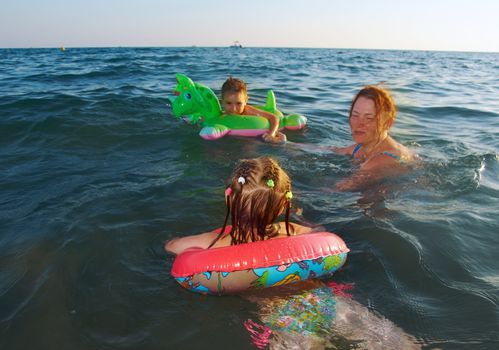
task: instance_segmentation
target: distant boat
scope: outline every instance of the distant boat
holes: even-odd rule
[[[234,48],[243,48],[243,47],[240,43],[239,41],[234,41],[234,43],[229,47]]]

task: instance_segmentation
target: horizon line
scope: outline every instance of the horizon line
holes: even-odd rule
[[[465,53],[486,53],[497,54],[499,51],[490,51],[456,50],[445,49],[441,50],[435,49],[405,49],[383,48],[357,48],[353,47],[349,48],[345,47],[309,47],[275,46],[244,46],[235,48],[230,45],[220,46],[202,45],[204,46],[194,45],[179,46],[161,45],[150,45],[146,46],[138,45],[96,46],[62,46],[42,46],[20,47],[0,47],[0,50],[18,49],[22,50],[37,49],[55,49],[59,50],[64,49],[89,49],[120,48],[214,48],[219,49],[219,48],[242,49],[248,48],[253,49],[313,49],[336,50],[359,50],[382,51],[404,51],[427,52],[442,52]]]

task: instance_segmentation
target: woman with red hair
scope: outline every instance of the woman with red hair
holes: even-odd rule
[[[337,184],[336,189],[345,191],[358,189],[367,183],[380,179],[388,174],[399,173],[408,167],[406,166],[415,159],[415,155],[408,149],[393,139],[388,133],[396,118],[396,109],[393,99],[388,91],[378,86],[366,86],[354,96],[349,115],[349,122],[353,139],[356,143],[347,147],[334,149],[338,154],[348,155],[360,164],[360,169],[355,175]]]

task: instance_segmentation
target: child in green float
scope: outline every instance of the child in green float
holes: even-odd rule
[[[273,114],[254,107],[248,104],[248,97],[246,83],[240,79],[230,77],[223,83],[221,91],[222,97],[221,101],[224,114],[260,116],[265,118],[270,122],[269,132],[262,135],[263,140],[267,142],[278,143],[282,143],[286,142],[286,136],[278,130],[280,118]]]

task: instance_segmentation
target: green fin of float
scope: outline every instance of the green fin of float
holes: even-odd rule
[[[267,100],[265,108],[266,110],[271,112],[274,113],[277,109],[276,101],[274,93],[272,90],[268,90],[267,95]]]

